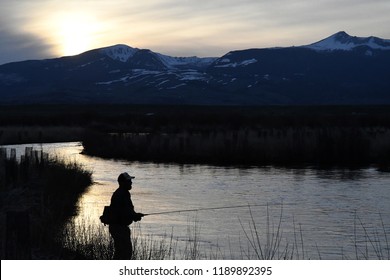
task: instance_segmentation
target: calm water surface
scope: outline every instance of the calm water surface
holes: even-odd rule
[[[81,154],[82,147],[79,142],[36,145],[20,145],[7,147],[16,147],[19,154],[26,146],[44,150],[52,154],[62,155],[71,160],[76,160],[92,171],[95,183],[83,196],[80,201],[80,213],[76,220],[102,226],[98,218],[101,214],[104,205],[108,205],[112,193],[117,187],[116,179],[120,173],[125,171],[136,177],[133,183],[132,198],[137,212],[147,213],[226,206],[269,204],[267,216],[267,208],[262,206],[178,213],[145,217],[137,228],[145,235],[152,235],[158,238],[172,233],[179,243],[184,243],[196,231],[204,252],[218,252],[218,258],[236,259],[247,258],[249,242],[244,232],[251,233],[252,216],[258,230],[262,235],[261,240],[265,245],[267,228],[276,231],[281,217],[282,249],[288,244],[291,251],[294,245],[299,247],[299,258],[328,259],[356,258],[356,249],[359,256],[376,246],[387,255],[389,249],[385,239],[390,239],[390,174],[378,172],[373,168],[354,170],[320,170],[312,169],[252,168],[220,167],[204,165],[188,165],[145,163],[108,160]],[[277,205],[283,202],[283,207]]]

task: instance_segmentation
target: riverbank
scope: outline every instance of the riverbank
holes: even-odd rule
[[[14,106],[4,107],[0,113],[0,144],[64,142],[69,141],[82,141],[86,154],[108,158],[119,158],[134,161],[193,163],[200,163],[224,165],[261,165],[356,167],[375,165],[382,170],[389,170],[390,162],[390,106],[286,106],[252,107],[164,106],[121,105],[73,106],[58,105],[50,106],[31,106]]]
[[[33,143],[45,143],[68,142],[80,141],[83,139],[85,132],[85,128],[77,126],[67,126],[61,125],[55,126],[27,125],[10,125],[6,126],[0,127],[0,145],[20,144]]]
[[[50,157],[44,153],[27,148],[24,155],[18,160],[14,151],[0,150],[0,192],[1,206],[0,210],[1,238],[0,251],[1,259],[56,259],[71,258],[60,244],[59,240],[61,231],[68,219],[77,213],[76,205],[80,195],[92,184],[91,173],[75,162],[66,162],[60,158]]]
[[[223,127],[215,127],[204,130],[159,131],[136,133],[107,133],[94,131],[87,134],[83,141],[84,153],[95,156],[136,161],[188,163],[200,163],[222,165],[253,165],[264,166],[273,165],[280,166],[359,167],[374,165],[384,169],[390,162],[390,128],[378,127],[351,127],[335,126],[313,127],[292,127],[270,128],[259,126],[253,127],[242,127],[235,129],[227,129]]]

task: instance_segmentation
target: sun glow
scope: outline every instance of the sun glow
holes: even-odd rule
[[[71,14],[64,14],[57,17],[53,20],[55,22],[54,26],[56,29],[56,42],[59,46],[59,52],[63,55],[75,55],[88,50],[94,46],[98,32],[100,28],[100,25],[98,21],[92,17],[86,14],[81,14],[73,13]]]

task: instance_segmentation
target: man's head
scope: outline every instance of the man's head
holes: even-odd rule
[[[124,187],[129,190],[132,188],[132,179],[136,178],[133,176],[131,176],[126,172],[123,173],[121,173],[118,177],[118,182],[120,186],[120,187]]]

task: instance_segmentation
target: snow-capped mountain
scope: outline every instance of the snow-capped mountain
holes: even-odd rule
[[[369,37],[357,37],[348,35],[346,32],[342,31],[333,35],[318,42],[305,46],[304,47],[319,51],[330,51],[339,50],[350,51],[358,47],[366,47],[371,49],[386,50],[390,50],[390,40],[386,40],[376,37],[371,36]]]
[[[129,58],[133,57],[136,52],[140,50],[136,48],[132,48],[126,45],[120,44],[117,45],[100,49],[100,52],[110,57],[111,59],[116,60],[123,62],[127,62]]]
[[[106,55],[112,59],[122,62],[127,62],[131,64],[133,59],[138,56],[142,56],[148,55],[150,59],[156,60],[155,63],[159,64],[159,67],[164,66],[169,69],[186,68],[204,68],[210,65],[216,58],[211,57],[207,58],[200,58],[195,56],[191,57],[174,57],[150,51],[151,50],[144,50],[127,46],[127,45],[120,44],[112,46],[103,48],[99,50],[102,54]]]
[[[157,54],[163,63],[169,68],[198,68],[205,68],[212,64],[215,60],[216,58],[213,57],[201,58],[195,56],[191,57],[174,57],[161,54],[157,53]]]
[[[161,104],[255,105],[279,104],[390,104],[390,40],[373,37],[362,38],[350,36],[344,32],[339,32],[314,44],[298,47],[253,49],[232,51],[218,58],[174,57],[143,49],[134,48],[124,45],[117,45],[89,51],[76,56],[44,60],[28,61],[0,65],[0,103],[6,104],[25,103],[104,103]]]

